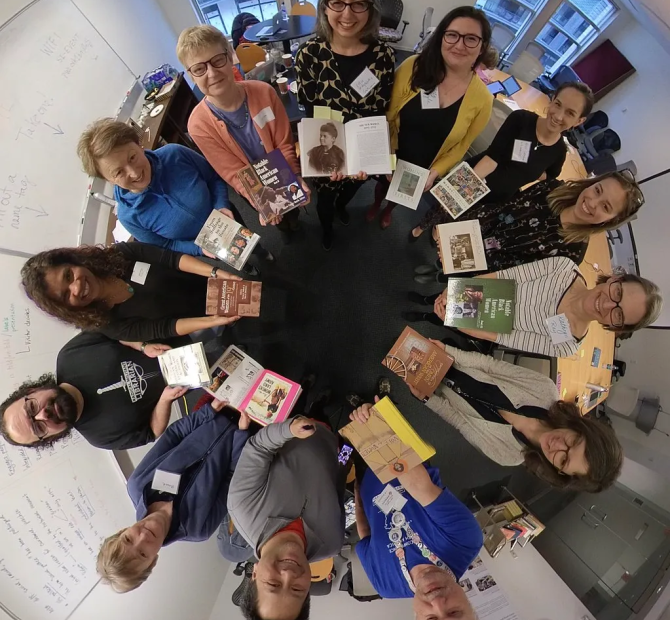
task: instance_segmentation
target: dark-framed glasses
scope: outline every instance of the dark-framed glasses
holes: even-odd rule
[[[41,441],[45,439],[48,433],[48,427],[45,421],[35,419],[41,410],[42,407],[37,399],[28,397],[24,397],[24,410],[31,424],[34,435]]]
[[[327,0],[325,4],[330,9],[336,12],[343,12],[348,7],[355,13],[363,13],[369,11],[373,3],[366,1],[345,2],[340,0]]]
[[[625,319],[623,311],[621,308],[620,303],[623,297],[623,286],[622,282],[617,280],[609,284],[608,295],[610,298],[616,305],[610,312],[610,320],[613,327],[618,328],[624,327],[625,323]]]
[[[194,77],[201,77],[206,74],[208,64],[215,68],[223,68],[228,62],[228,54],[224,52],[216,55],[207,61],[195,63],[186,70]]]
[[[580,444],[583,439],[582,435],[576,435],[571,441],[565,443],[567,449],[557,451],[553,457],[552,464],[559,474],[565,475],[564,471],[569,461],[569,455],[571,450],[575,447]]]
[[[462,38],[465,47],[473,49],[479,46],[483,39],[477,35],[469,34],[462,34],[455,31],[448,30],[444,32],[443,40],[449,44],[456,45]]]

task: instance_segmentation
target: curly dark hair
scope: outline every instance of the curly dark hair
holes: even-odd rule
[[[579,435],[585,443],[585,454],[588,465],[588,472],[584,475],[568,475],[560,474],[544,455],[540,448],[526,447],[523,455],[526,468],[532,473],[555,488],[571,491],[600,492],[611,486],[619,476],[623,462],[623,450],[612,428],[600,421],[589,416],[582,416],[576,405],[566,401],[559,400],[549,408],[547,422],[552,429],[570,429]]]
[[[24,265],[21,271],[22,284],[27,295],[41,310],[64,322],[85,330],[100,328],[109,322],[110,316],[109,308],[101,301],[95,301],[83,308],[71,308],[64,305],[61,301],[50,296],[46,282],[46,276],[50,269],[67,265],[80,266],[88,269],[98,278],[103,279],[115,277],[122,278],[128,273],[131,263],[116,246],[105,247],[101,246],[82,246],[75,248],[60,248],[42,252],[30,258]]]
[[[258,592],[255,580],[251,580],[248,584],[244,592],[240,605],[242,614],[246,620],[264,620],[257,610],[258,600]],[[294,620],[309,620],[310,608],[310,594],[308,593],[304,602],[298,614]]]

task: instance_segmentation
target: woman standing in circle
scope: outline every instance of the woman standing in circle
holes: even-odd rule
[[[466,6],[453,9],[440,23],[423,52],[406,60],[397,71],[388,116],[390,125],[392,146],[396,148],[398,158],[431,171],[424,191],[429,190],[437,178],[443,176],[464,157],[467,150],[477,135],[484,129],[490,117],[493,97],[474,70],[480,63],[488,64],[489,56],[495,51],[490,47],[491,27],[484,13],[476,8]],[[372,221],[379,211],[388,183],[386,178],[377,188],[374,204],[367,213],[367,221]],[[389,203],[382,213],[381,226],[386,229],[391,224],[391,214],[395,204]]]
[[[376,39],[381,17],[377,2],[369,0],[348,1],[332,0],[320,0],[317,9],[317,38],[302,46],[296,56],[299,102],[305,106],[307,116],[312,118],[315,105],[325,106],[342,113],[345,122],[364,117],[385,115],[390,100],[394,73],[394,53],[390,47]],[[318,196],[317,210],[323,231],[323,246],[326,251],[331,250],[333,238],[333,222],[336,211],[341,223],[346,226],[350,222],[346,207],[367,177],[365,172],[350,178],[337,171],[327,179],[315,179]]]

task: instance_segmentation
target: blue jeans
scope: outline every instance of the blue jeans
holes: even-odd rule
[[[229,514],[227,514],[220,526],[217,538],[217,542],[220,553],[226,559],[231,562],[237,563],[251,560],[254,556],[254,550],[246,541],[238,531],[233,528],[232,536],[230,533],[230,525],[231,519]]]

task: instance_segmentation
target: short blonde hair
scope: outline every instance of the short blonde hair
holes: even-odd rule
[[[136,559],[127,556],[127,547],[120,537],[128,528],[124,528],[106,539],[103,543],[97,558],[96,568],[98,573],[102,578],[103,583],[110,585],[115,592],[124,593],[129,592],[141,586],[148,578],[157,562],[157,556],[147,568],[140,569],[139,564]]]
[[[227,39],[223,33],[212,25],[200,25],[198,26],[190,27],[182,31],[177,42],[176,53],[181,64],[187,69],[186,61],[187,57],[205,47],[219,45],[223,48],[225,53],[230,57],[231,53],[230,46]]]
[[[115,149],[130,143],[140,144],[140,139],[135,129],[125,123],[109,118],[102,118],[93,123],[81,134],[77,148],[77,152],[85,172],[90,176],[103,176],[98,167],[98,160],[107,156]]]

